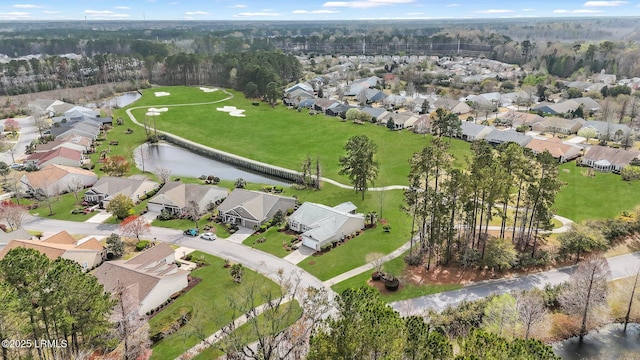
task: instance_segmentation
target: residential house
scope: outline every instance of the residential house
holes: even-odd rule
[[[431,133],[432,129],[432,125],[431,118],[429,114],[423,114],[418,118],[414,124],[413,128],[413,132],[419,134],[427,134]]]
[[[443,98],[439,98],[441,99],[436,100],[434,104],[435,108],[444,108],[452,113],[460,115],[470,113],[472,109],[466,102]]]
[[[101,264],[106,258],[107,254],[107,250],[97,239],[90,237],[77,240],[64,230],[60,232],[42,240],[32,240],[14,239],[10,241],[4,246],[0,252],[0,261],[12,249],[20,247],[35,249],[47,256],[51,260],[55,260],[58,258],[63,258],[75,261],[86,271],[87,271]]]
[[[339,117],[345,116],[347,111],[352,108],[355,108],[355,106],[344,104],[338,104],[335,106],[331,107],[327,109],[326,114],[326,115],[330,116]]]
[[[377,89],[366,89],[365,91],[365,95],[367,103],[371,103],[382,102],[387,96],[386,94],[381,91]]]
[[[138,312],[142,315],[160,306],[174,294],[188,287],[188,272],[180,269],[175,263],[176,259],[174,250],[167,243],[161,243],[142,252],[129,260],[118,260],[105,262],[92,273],[107,292],[129,291],[139,307]]]
[[[501,112],[496,120],[495,118],[494,124],[499,126],[499,125],[512,127],[516,128],[521,126],[525,126],[531,129],[535,123],[539,122],[545,119],[537,114],[533,114],[526,112],[520,112],[512,110],[502,113]]]
[[[57,149],[61,147],[69,148],[70,149],[84,153],[88,150],[82,145],[59,139],[57,139],[43,144],[36,144],[34,151],[36,153],[41,153],[46,152]]]
[[[364,228],[365,224],[365,220],[363,214],[355,214],[355,206],[351,203],[344,203],[335,207],[331,207],[321,204],[305,202],[288,218],[288,224],[290,229],[301,234],[303,245],[315,250],[319,251],[323,246],[342,239],[346,236]]]
[[[41,114],[47,117],[52,117],[58,114],[62,114],[75,106],[75,105],[67,103],[63,101],[50,99],[38,99],[28,104],[30,108],[39,110]]]
[[[27,166],[33,166],[39,168],[43,168],[49,165],[53,164],[78,167],[91,160],[85,158],[81,151],[76,150],[65,147],[59,147],[49,151],[30,154],[25,159],[24,164]]]
[[[495,129],[485,136],[485,140],[492,145],[498,145],[504,143],[511,142],[516,143],[523,147],[527,145],[531,141],[532,137],[518,132],[514,130],[499,130]]]
[[[197,205],[199,214],[205,213],[210,203],[218,204],[224,200],[228,195],[227,189],[214,186],[195,184],[186,184],[179,181],[170,181],[163,186],[154,197],[149,200],[147,206],[149,211],[156,212],[168,211],[175,214],[183,213],[188,205],[193,202]]]
[[[219,214],[224,222],[251,228],[257,228],[272,217],[279,210],[285,212],[296,207],[296,199],[294,198],[274,195],[262,192],[239,189],[235,189],[231,193],[218,207]]]
[[[313,108],[315,110],[324,113],[322,114],[326,114],[327,110],[340,104],[338,101],[330,99],[316,99],[314,103]]]
[[[505,104],[509,104],[513,105],[514,104],[519,107],[520,106],[527,106],[534,103],[538,102],[539,99],[537,95],[528,93],[524,91],[517,91],[509,93],[502,94],[502,99],[504,99]]]
[[[11,241],[15,239],[20,239],[31,240],[33,239],[33,235],[23,228],[19,228],[15,230],[8,232],[0,231],[0,251]]]
[[[77,135],[87,137],[93,140],[97,138],[101,131],[102,125],[101,123],[89,120],[84,120],[82,121],[78,121],[62,123],[58,126],[54,125],[51,129],[51,134],[56,138],[61,138],[66,137],[69,135]]]
[[[589,113],[594,113],[600,110],[601,106],[598,102],[590,97],[580,97],[578,98],[570,99],[580,104],[587,115]]]
[[[353,82],[355,83],[353,83],[347,87],[344,94],[347,96],[357,96],[364,91],[369,87],[364,85],[360,84]]]
[[[593,81],[597,83],[602,83],[608,85],[615,85],[617,82],[617,78],[615,74],[607,74],[603,68],[601,72],[593,76]]]
[[[620,172],[624,166],[629,165],[634,159],[638,159],[640,155],[640,151],[634,151],[612,148],[604,146],[592,146],[580,160],[580,165],[591,167],[599,171],[608,172]]]
[[[387,125],[388,119],[392,119],[394,123],[394,130],[399,130],[407,128],[411,128],[417,120],[418,120],[419,116],[410,112],[400,112],[396,113],[392,113],[387,117],[379,118],[379,122],[383,125]]]
[[[532,110],[552,115],[563,114],[569,114],[573,112],[579,108],[581,104],[573,99],[569,99],[564,101],[556,103],[542,102],[536,106],[532,107]]]
[[[583,127],[585,129],[592,129],[596,131],[598,139],[609,140],[617,138],[621,134],[627,134],[632,130],[625,124],[618,124],[609,122],[589,120],[584,122]]]
[[[52,164],[38,171],[30,172],[26,172],[20,179],[22,189],[25,193],[40,194],[48,196],[56,195],[68,192],[69,186],[77,181],[81,184],[83,188],[89,187],[95,184],[98,179],[97,175],[91,171],[74,167]]]
[[[557,117],[546,117],[541,121],[535,123],[532,128],[535,131],[551,133],[559,133],[567,135],[577,133],[580,128],[582,128],[585,119],[568,119]]]
[[[461,131],[460,135],[461,139],[471,142],[484,139],[487,135],[495,130],[495,128],[491,126],[482,125],[467,121],[461,121]]]
[[[560,139],[554,138],[543,140],[544,139],[533,138],[525,147],[529,149],[535,154],[538,154],[547,151],[562,164],[580,156],[582,152],[582,149],[572,144],[565,143]]]
[[[285,93],[283,100],[284,104],[288,106],[296,106],[304,100],[312,99],[316,98],[314,93],[306,91],[302,89],[297,89],[289,93]]]
[[[303,90],[309,93],[314,93],[314,89],[312,85],[306,82],[302,82],[297,84],[296,84],[284,90],[285,93],[291,93],[295,91],[296,90]]]
[[[92,203],[100,203],[101,207],[106,207],[109,201],[113,199],[117,195],[121,194],[127,196],[135,203],[139,202],[142,196],[154,190],[158,187],[158,183],[147,179],[125,178],[106,176],[102,176],[85,194],[85,201]]]
[[[388,113],[386,109],[382,108],[375,108],[367,106],[365,106],[359,108],[361,112],[367,113],[367,114],[371,115],[372,119],[372,121],[376,121],[377,123],[378,119],[380,119],[384,118]]]

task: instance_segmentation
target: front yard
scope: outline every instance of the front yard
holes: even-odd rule
[[[263,291],[271,291],[276,293],[280,290],[276,284],[263,276],[245,268],[243,282],[239,285],[232,280],[228,268],[223,268],[224,260],[201,252],[196,252],[191,255],[210,264],[192,271],[191,276],[203,279],[195,287],[177,299],[165,309],[149,320],[152,335],[181,318],[182,314],[190,313],[190,320],[176,332],[153,345],[153,352],[152,359],[174,359],[188,349],[200,342],[202,338],[211,335],[225,325],[231,322],[232,310],[229,304],[229,298],[243,286],[256,286],[256,295]],[[259,299],[256,303],[262,303]]]

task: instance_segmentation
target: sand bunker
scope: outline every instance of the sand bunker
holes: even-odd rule
[[[214,92],[218,90],[217,88],[210,88],[204,87],[200,87],[199,89],[206,93]]]
[[[145,113],[145,116],[156,116],[160,115],[160,112],[157,112],[149,111]]]
[[[168,110],[167,106],[162,108],[150,108],[146,111],[153,112],[167,112]]]
[[[244,111],[246,110],[242,109],[238,109],[234,106],[223,106],[225,107],[215,109],[218,111],[225,112],[229,113],[230,116],[237,117],[245,117]]]
[[[158,97],[164,96],[168,96],[171,94],[168,92],[155,92],[155,96]]]

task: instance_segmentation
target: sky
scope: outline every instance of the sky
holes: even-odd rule
[[[458,19],[489,18],[626,16],[640,16],[640,0],[628,1],[600,1],[570,0],[540,1],[518,0],[514,1],[494,0],[373,0],[335,1],[313,0],[286,1],[280,0],[80,0],[27,0],[23,2],[14,2],[10,0],[2,0],[0,6],[0,21],[51,20],[226,20],[361,20],[388,19],[439,19],[454,18]]]

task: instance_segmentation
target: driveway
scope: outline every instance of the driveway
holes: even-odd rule
[[[555,285],[567,281],[576,266],[571,266],[544,272],[507,279],[490,280],[473,284],[458,290],[445,292],[391,303],[391,306],[404,316],[421,314],[431,309],[440,311],[451,305],[456,305],[465,300],[474,300],[485,297],[491,294],[500,294],[515,290],[523,290],[535,288],[543,288],[546,284]],[[633,275],[640,264],[640,252],[607,258],[611,271],[609,279],[613,280]]]
[[[12,157],[11,151],[7,151],[0,153],[0,161],[10,164],[14,162],[14,159],[17,160],[25,156],[26,150],[26,146],[28,145],[39,136],[37,129],[33,124],[33,117],[25,117],[23,118],[15,118],[19,123],[21,128],[18,141],[14,144],[13,148],[13,159]]]

